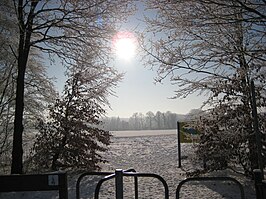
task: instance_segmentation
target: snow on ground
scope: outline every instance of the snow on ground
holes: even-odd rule
[[[148,173],[154,173],[163,177],[166,181],[169,187],[170,195],[170,199],[174,199],[177,186],[180,182],[186,178],[186,172],[191,172],[202,167],[201,163],[192,163],[195,145],[191,144],[182,144],[181,148],[182,152],[182,168],[178,168],[177,149],[177,142],[175,134],[160,134],[156,135],[120,137],[114,136],[109,151],[103,155],[109,162],[102,165],[103,171],[115,171],[115,169],[125,169],[134,168],[137,172]],[[233,198],[235,199],[240,198],[239,190],[237,186],[230,182],[191,182],[181,187],[180,198],[187,199],[204,199]],[[163,185],[158,180],[150,178],[139,178],[139,199],[164,199]],[[236,178],[244,187],[246,199],[256,199],[253,182],[228,170],[206,174],[209,176],[228,176]],[[7,199],[15,198],[28,199],[37,198],[35,199],[49,198],[53,199],[58,198],[57,192],[33,192],[29,193],[25,192],[23,193],[16,193],[0,194],[0,198]],[[80,195],[80,199],[93,198],[95,186],[99,178],[95,177],[84,177],[81,182]],[[101,188],[100,197],[106,199],[115,198],[114,179],[104,183]],[[124,177],[124,198],[134,198],[134,178],[130,177]],[[71,173],[68,178],[69,184],[69,199],[75,198],[75,186],[77,178],[81,174],[75,174]]]

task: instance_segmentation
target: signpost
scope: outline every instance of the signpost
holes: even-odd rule
[[[178,149],[178,168],[181,168],[181,146],[180,131],[180,124],[177,120],[177,135]]]

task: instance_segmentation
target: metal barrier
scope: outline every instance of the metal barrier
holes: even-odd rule
[[[137,172],[133,169],[129,169],[125,171],[121,170],[122,169],[117,169],[115,172],[108,176],[100,180],[99,181],[96,186],[95,191],[95,199],[98,199],[99,197],[100,188],[103,183],[104,182],[109,180],[115,178],[116,197],[116,199],[124,198],[123,197],[123,173],[128,172],[134,173]],[[134,180],[135,194],[135,199],[138,199],[138,181],[137,176],[134,176]]]
[[[123,177],[126,176],[130,176],[134,177],[135,195],[135,199],[138,199],[138,178],[141,177],[146,177],[155,178],[159,180],[163,184],[164,188],[165,195],[165,199],[169,199],[169,189],[167,184],[165,180],[160,176],[156,174],[150,173],[138,173],[133,169],[129,169],[124,171],[120,169],[116,169],[115,173],[111,172],[87,172],[83,174],[78,178],[76,186],[76,199],[80,199],[80,183],[83,177],[93,175],[104,176],[106,176],[101,179],[98,182],[95,189],[94,195],[94,199],[99,199],[99,195],[100,189],[102,185],[104,182],[115,178],[115,187],[116,199],[123,199]],[[180,198],[179,194],[182,186],[186,183],[192,181],[229,181],[233,182],[239,187],[241,199],[245,199],[245,196],[243,186],[236,179],[229,177],[195,177],[193,178],[188,178],[180,182],[176,190],[176,199]],[[263,198],[259,198],[257,199],[261,199]]]
[[[236,179],[229,177],[195,177],[193,178],[188,178],[180,182],[178,186],[177,185],[176,194],[176,199],[179,199],[180,198],[179,193],[182,186],[186,183],[190,181],[231,181],[235,183],[239,188],[241,196],[241,199],[245,199],[245,196],[243,187]]]
[[[91,175],[100,176],[105,176],[113,174],[112,172],[87,172],[82,174],[81,174],[78,179],[76,185],[76,199],[80,199],[80,183],[82,179],[86,176],[93,176]]]
[[[125,170],[125,171],[118,169],[114,172],[116,173],[104,172],[88,172],[81,175],[78,179],[76,186],[76,199],[80,199],[80,192],[79,187],[80,189],[80,183],[83,177],[90,175],[98,175],[105,176],[104,178],[100,179],[96,186],[95,191],[94,199],[99,199],[99,194],[101,185],[106,181],[115,178],[116,199],[123,199],[123,176],[130,176],[134,177],[135,195],[135,199],[138,199],[138,177],[146,177],[155,178],[159,180],[163,184],[165,191],[165,199],[169,199],[169,191],[168,186],[165,180],[160,176],[156,174],[148,173],[136,173],[134,169]]]
[[[0,176],[0,192],[14,192],[33,191],[51,191],[58,190],[59,192],[59,199],[66,199],[68,198],[67,177],[66,173],[53,173],[49,174],[45,174],[27,175],[4,175]]]
[[[98,176],[106,176],[100,180],[99,181],[95,189],[95,195],[94,199],[99,198],[99,193],[100,187],[102,184],[104,182],[115,177],[115,174],[112,172],[88,172],[84,173],[80,176],[79,177],[76,184],[76,199],[80,199],[80,184],[82,179],[86,176],[93,176],[91,175]],[[134,180],[135,180],[134,185],[135,183],[135,198],[137,199],[138,197],[138,184],[137,177],[135,177]],[[129,169],[125,171],[128,172],[137,172],[133,169]]]

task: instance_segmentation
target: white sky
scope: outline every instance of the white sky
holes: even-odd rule
[[[165,112],[169,111],[180,114],[186,114],[192,109],[200,108],[204,97],[194,95],[190,96],[185,99],[168,99],[174,95],[175,86],[170,84],[169,80],[164,80],[162,84],[154,84],[154,79],[156,76],[156,72],[144,67],[143,63],[137,58],[132,58],[126,61],[115,59],[114,65],[120,72],[124,72],[126,73],[122,82],[114,89],[117,97],[112,96],[108,99],[113,110],[107,109],[107,117],[114,117],[127,118],[131,117],[133,113],[139,112],[146,114],[149,110],[155,113],[158,111]],[[146,25],[142,23],[137,18],[142,18],[143,12],[143,6],[138,4],[139,10],[134,17],[133,15],[127,23],[123,25],[121,31],[129,31],[136,27],[141,28]],[[65,78],[63,75],[64,68],[57,66],[53,66],[48,69],[49,76],[54,76],[58,79],[55,83],[59,90],[63,89]]]

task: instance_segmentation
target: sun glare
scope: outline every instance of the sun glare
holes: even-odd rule
[[[135,55],[136,47],[136,39],[132,32],[119,32],[114,36],[113,41],[113,46],[116,56],[120,59],[127,61],[131,60]]]

